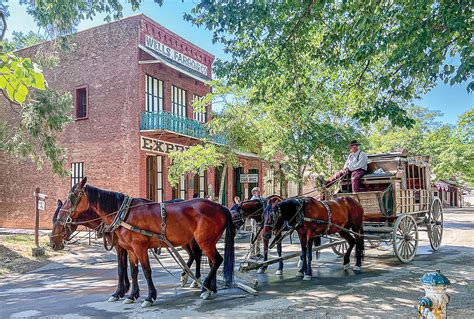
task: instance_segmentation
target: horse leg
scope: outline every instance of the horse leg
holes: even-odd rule
[[[138,275],[138,259],[134,252],[128,250],[130,268],[131,272],[132,285],[132,289],[130,295],[124,300],[124,304],[132,303],[136,301],[139,297]]]
[[[301,251],[301,262],[302,264],[300,269],[297,273],[296,276],[299,277],[304,277],[304,274],[306,270],[306,250],[307,242],[305,234],[301,233],[302,234],[298,233],[300,239]]]
[[[313,238],[309,238],[307,242],[306,248],[307,250],[306,254],[307,262],[306,270],[303,280],[311,280],[312,276],[312,252],[313,242]]]
[[[363,255],[364,249],[364,240],[362,236],[357,236],[356,234],[355,238],[356,244],[356,263],[353,269],[355,271],[360,271],[361,269],[361,263]],[[363,234],[363,230],[362,227],[359,229],[353,229],[354,231],[358,233]]]
[[[149,260],[148,251],[147,249],[142,249],[138,251],[138,256],[137,256],[140,262],[148,287],[148,296],[145,300],[141,305],[143,307],[147,307],[151,306],[156,299],[157,298],[157,294],[152,278],[152,273]]]
[[[279,263],[279,266],[277,272],[276,270],[276,275],[282,275],[283,273],[283,268],[284,264],[282,259]],[[282,257],[282,246],[281,242],[278,242],[277,247],[277,252],[279,257]]]
[[[264,237],[263,239],[264,253],[264,261],[267,261],[268,259],[268,254],[269,238]],[[268,266],[263,266],[257,270],[257,274],[261,274],[265,273],[266,270]]]
[[[124,297],[125,293],[130,289],[130,283],[128,278],[127,269],[127,263],[128,255],[126,250],[121,247],[117,245],[116,247],[118,266],[118,285],[116,290],[108,300],[109,302],[113,302],[118,300]]]
[[[319,236],[314,238],[314,247],[318,248],[321,244],[321,237]],[[318,250],[320,249],[316,250],[316,254],[315,255],[316,259],[319,259],[320,255],[320,250]]]
[[[209,263],[211,267],[211,269],[208,275],[203,282],[203,286],[201,296],[205,300],[211,296],[211,292],[217,293],[217,283],[216,279],[217,271],[219,267],[223,261],[223,257],[219,253],[214,244],[214,247],[203,247],[204,252],[209,259]]]
[[[198,280],[200,280],[201,274],[201,265],[202,251],[199,246],[196,242],[193,242],[192,246],[194,258],[196,263],[196,270],[195,275]],[[199,285],[198,281],[194,280],[193,281],[190,286],[190,288],[197,288],[200,286]]]
[[[182,247],[187,251],[189,257],[188,258],[187,264],[188,268],[191,267],[192,263],[193,263],[195,258],[191,245],[190,246],[189,244]],[[183,287],[187,284],[189,277],[189,275],[184,270],[182,271],[180,279],[181,287]]]
[[[344,256],[343,262],[344,270],[345,270],[349,269],[350,265],[350,256],[353,248],[355,244],[355,240],[348,232],[342,231],[339,233],[341,237],[343,237],[348,242],[349,246]]]

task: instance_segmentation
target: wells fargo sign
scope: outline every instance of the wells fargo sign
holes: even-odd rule
[[[141,149],[142,150],[149,152],[160,154],[168,154],[174,151],[183,151],[189,148],[189,147],[177,144],[150,138],[142,136],[141,137],[141,143],[140,141]]]
[[[192,58],[185,55],[171,48],[157,40],[147,35],[145,37],[145,46],[162,55],[178,63],[179,64],[187,67],[208,77],[208,67]]]

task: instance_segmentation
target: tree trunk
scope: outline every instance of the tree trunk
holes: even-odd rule
[[[222,203],[223,195],[225,184],[225,180],[228,167],[227,165],[224,165],[222,174],[221,176],[220,185],[218,199],[218,201],[221,205]],[[226,203],[223,204],[226,205]]]

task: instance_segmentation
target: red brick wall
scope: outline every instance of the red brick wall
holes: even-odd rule
[[[139,187],[140,156],[139,143],[140,88],[136,85],[139,76],[138,53],[138,40],[140,15],[81,32],[71,40],[75,48],[72,53],[61,53],[59,66],[51,70],[45,70],[45,77],[51,87],[58,90],[71,92],[74,96],[76,86],[88,85],[89,93],[89,119],[72,122],[66,129],[60,139],[61,145],[67,148],[66,168],[70,169],[71,162],[84,162],[84,171],[90,183],[97,186],[123,192],[137,196]],[[42,192],[48,195],[46,211],[41,214],[40,228],[47,228],[51,226],[51,219],[57,198],[64,200],[70,187],[70,178],[62,178],[54,177],[49,166],[45,166],[43,171],[37,171],[32,162],[15,160],[4,154],[0,154],[0,227],[16,227],[29,228],[34,227],[34,209],[33,194],[35,187],[39,186]],[[31,56],[38,46],[20,51],[20,55]]]
[[[73,96],[77,87],[88,85],[89,111],[88,119],[75,121],[67,127],[60,138],[60,142],[67,150],[66,167],[69,171],[72,162],[84,162],[84,170],[90,184],[139,197],[146,197],[146,153],[140,150],[140,113],[145,110],[145,75],[149,74],[163,81],[165,86],[164,107],[165,111],[171,111],[171,83],[187,91],[188,116],[192,118],[191,102],[193,93],[202,96],[208,93],[210,89],[203,83],[161,64],[139,64],[138,61],[152,58],[137,48],[140,39],[144,33],[163,36],[168,45],[196,59],[211,68],[213,56],[156,24],[146,17],[139,15],[80,32],[71,40],[75,49],[68,53],[61,53],[59,66],[51,70],[45,70],[45,76],[51,88],[63,91],[69,91]],[[47,164],[41,172],[29,161],[15,159],[0,152],[0,227],[34,228],[34,189],[40,186],[41,192],[48,195],[45,212],[41,213],[40,228],[50,228],[57,198],[64,200],[70,187],[70,177],[60,178],[53,175]],[[260,186],[263,172],[261,161],[254,159],[242,159],[246,173],[249,168],[260,168]],[[169,159],[164,155],[165,200],[171,199],[171,186],[167,181]],[[213,196],[217,196],[215,184],[215,170],[210,168],[207,172],[206,195],[208,191],[208,185],[212,184]],[[233,170],[229,169],[228,180],[228,204],[233,200]],[[20,55],[32,56],[39,47],[36,46],[20,51]],[[192,190],[188,190],[187,198],[192,198]],[[7,117],[11,114],[0,113],[1,117]],[[207,110],[208,117],[211,112],[211,105]],[[6,108],[0,108],[0,112],[5,112]]]

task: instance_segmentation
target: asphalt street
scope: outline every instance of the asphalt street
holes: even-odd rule
[[[159,298],[151,308],[141,308],[140,303],[147,295],[146,284],[140,271],[141,300],[137,303],[125,305],[120,301],[111,303],[106,301],[116,286],[116,260],[113,252],[107,252],[99,245],[69,245],[67,254],[57,257],[48,265],[29,273],[0,278],[0,318],[41,317],[79,318],[92,317],[137,318],[204,317],[273,317],[277,316],[326,318],[333,317],[412,317],[416,315],[415,307],[418,298],[424,295],[418,280],[424,273],[439,269],[452,281],[448,291],[452,298],[448,308],[450,318],[474,318],[474,209],[445,210],[445,229],[441,251],[432,253],[426,233],[421,233],[418,254],[410,264],[402,264],[394,257],[391,247],[383,244],[375,249],[367,248],[362,270],[360,274],[342,270],[342,261],[329,248],[323,251],[319,260],[313,260],[313,281],[303,281],[295,276],[297,259],[292,259],[285,263],[284,275],[280,276],[275,275],[276,265],[271,266],[265,274],[256,274],[256,270],[245,274],[238,274],[240,282],[251,283],[255,278],[259,282],[256,295],[249,294],[237,288],[220,290],[215,299],[204,301],[199,298],[200,290],[180,287],[178,281],[154,263],[153,275]],[[164,264],[177,278],[181,273],[170,257],[166,255],[163,259]],[[237,262],[242,259],[248,243],[241,239],[237,245]],[[286,243],[283,249],[285,254],[298,251],[298,245]],[[204,263],[203,267],[206,272],[208,267]]]

